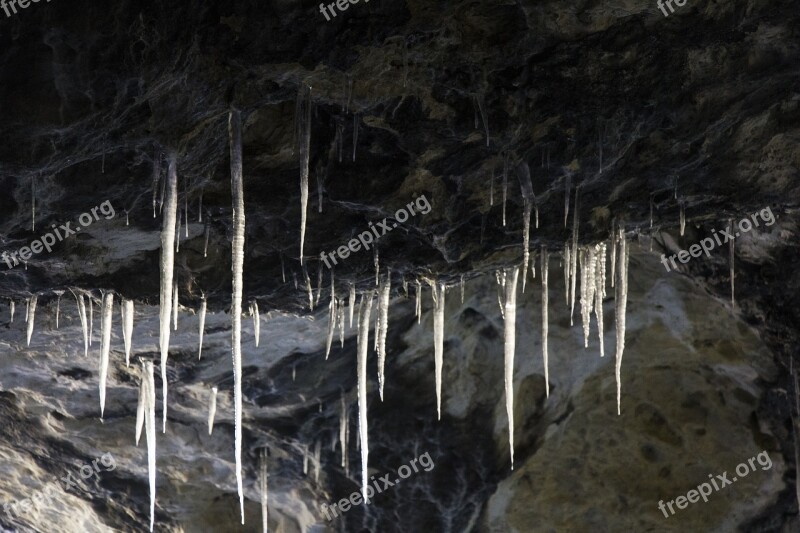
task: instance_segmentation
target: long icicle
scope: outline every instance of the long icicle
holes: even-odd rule
[[[101,356],[99,377],[100,379],[100,396],[101,420],[104,414],[107,375],[109,363],[113,304],[113,292],[108,292],[103,296],[101,327]]]
[[[28,308],[27,313],[27,346],[30,346],[30,342],[34,328],[35,314],[38,299],[38,295],[34,294],[29,300]]]
[[[147,392],[147,378],[144,364],[142,364],[140,383],[138,398],[135,437],[135,444],[138,446],[145,420],[145,412]]]
[[[513,389],[516,309],[516,290],[519,272],[519,267],[514,267],[505,271],[506,281],[505,285],[504,304],[505,309],[503,314],[505,322],[504,337],[504,377],[507,415],[508,419],[511,469],[514,469],[514,419],[513,404],[514,400]]]
[[[606,262],[607,252],[605,243],[596,244],[597,248],[597,265],[595,271],[595,300],[594,307],[598,330],[598,338],[600,345],[600,349],[601,357],[604,357],[604,334],[603,301],[606,295],[605,283],[606,273]]]
[[[207,301],[204,294],[201,298],[201,306],[199,312],[199,342],[198,359],[201,359],[202,353],[203,342],[204,330],[207,308]]]
[[[129,367],[129,361],[132,342],[132,338],[134,317],[134,305],[133,300],[127,299],[123,299],[123,334],[125,350],[126,367]]]
[[[366,490],[368,482],[368,443],[367,410],[367,358],[370,318],[373,296],[373,291],[369,291],[360,297],[363,308],[359,318],[357,348],[358,380],[359,433],[359,438],[361,455],[362,493],[365,502],[369,501]]]
[[[212,435],[215,417],[217,405],[217,399],[218,387],[212,387],[209,399],[208,429],[208,434]]]
[[[232,275],[232,304],[231,308],[232,326],[232,351],[234,379],[235,427],[235,452],[237,487],[240,504],[241,523],[244,524],[244,505],[242,467],[242,372],[241,327],[244,249],[245,243],[245,219],[242,168],[242,136],[240,110],[231,110],[229,118],[231,182],[233,213]],[[307,195],[307,158],[304,168]],[[310,111],[307,118],[310,122]]]
[[[379,392],[381,401],[383,401],[383,393],[385,381],[384,369],[386,354],[386,344],[388,324],[388,311],[390,299],[391,287],[391,273],[387,271],[386,277],[381,285],[379,290],[378,309],[378,315],[380,326],[380,332],[375,334],[378,338],[378,370]]]
[[[444,335],[443,333],[444,323],[445,297],[445,284],[442,282],[437,285],[435,282],[430,282],[434,306],[433,322],[434,336],[434,347],[435,379],[437,403],[437,419],[441,421],[441,395]]]
[[[268,533],[268,482],[267,459],[267,449],[262,447],[260,457],[260,473],[259,477],[260,485],[260,494],[262,517],[262,533]]]
[[[620,227],[618,240],[619,242],[619,250],[618,257],[619,263],[617,271],[618,278],[616,285],[615,306],[616,315],[615,319],[616,323],[616,343],[615,372],[617,387],[617,407],[618,415],[621,415],[621,365],[625,341],[626,317],[626,312],[628,288],[628,250],[624,230]]]
[[[579,199],[580,185],[575,190],[575,200],[573,210],[572,248],[571,253],[570,278],[570,299],[571,303],[570,320],[570,325],[573,325],[574,308],[575,304],[577,271],[578,249],[578,226],[579,204]]]
[[[154,368],[151,360],[144,363],[147,381],[145,415],[145,425],[148,453],[148,467],[150,498],[150,532],[153,531],[156,489],[156,441],[155,418],[155,397]]]
[[[88,343],[91,348],[93,340],[93,300],[90,292],[87,296],[87,301],[89,309],[89,316],[88,323],[89,321],[88,327],[89,325]]]
[[[548,318],[548,306],[549,302],[548,285],[549,253],[546,247],[542,245],[541,252],[542,298],[542,347],[544,374],[546,389],[546,396],[549,397],[549,380],[548,357],[548,333],[549,329]]]
[[[299,112],[304,113],[304,117],[300,122],[300,157],[301,177],[300,181],[301,195],[301,217],[300,240],[300,264],[303,265],[305,236],[307,218],[309,163],[310,154],[311,112],[312,105],[311,90],[311,86],[306,86],[299,90],[308,95],[299,102],[305,102],[305,108],[300,107]]]
[[[160,284],[160,356],[163,400],[162,411],[163,418],[162,425],[162,432],[166,433],[166,424],[168,408],[167,397],[168,393],[168,383],[166,367],[168,359],[170,332],[170,316],[172,312],[173,299],[174,251],[173,243],[175,239],[177,216],[177,183],[176,154],[172,151],[168,156],[168,167],[165,190],[164,212],[161,235]]]
[[[56,329],[59,329],[60,303],[61,299],[64,291],[54,291],[57,295],[57,299],[56,318]]]
[[[88,356],[89,341],[88,328],[85,303],[83,294],[80,294],[76,296],[83,335],[85,352],[85,357]]]

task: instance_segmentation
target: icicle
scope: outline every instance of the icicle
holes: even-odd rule
[[[304,268],[303,272],[305,279],[306,287],[309,303],[309,310],[313,310],[314,306],[314,302],[313,291],[311,284],[310,278],[308,274],[306,269]]]
[[[549,300],[548,287],[549,254],[545,246],[542,246],[541,253],[542,291],[542,346],[544,374],[546,389],[546,396],[549,397],[549,380],[548,357],[548,333],[549,329],[548,318],[548,304]]]
[[[538,229],[539,227],[539,215],[538,204],[534,203],[535,223],[535,228]]]
[[[504,362],[505,370],[504,374],[507,416],[509,428],[509,442],[511,467],[513,471],[514,461],[514,424],[513,403],[514,399],[513,392],[515,339],[516,304],[516,288],[518,280],[519,267],[514,267],[503,272],[506,279],[504,299],[505,309],[503,314],[505,322],[504,339]]]
[[[286,281],[286,278],[284,261],[283,254],[280,254],[281,267],[282,281],[285,285]]]
[[[418,319],[418,324],[420,323],[422,314],[421,307],[421,295],[422,287],[420,281],[416,279],[416,306],[415,304],[416,315]]]
[[[207,308],[207,302],[204,294],[201,298],[201,306],[199,312],[199,342],[198,359],[201,359],[203,342],[204,330]]]
[[[301,217],[300,240],[300,264],[303,265],[304,255],[304,247],[307,216],[309,167],[310,149],[311,121],[311,111],[312,105],[311,90],[311,86],[307,86],[301,89],[304,94],[304,98],[298,95],[301,106],[300,112],[304,112],[304,118],[301,119],[299,127],[301,180],[300,178],[301,200]],[[305,110],[301,109],[303,101],[305,104]]]
[[[148,466],[150,497],[150,531],[153,531],[156,489],[156,443],[155,420],[155,395],[154,372],[153,363],[149,361],[144,363],[147,380],[145,414],[145,427],[148,450]]]
[[[609,245],[611,249],[611,287],[614,288],[615,287],[616,267],[617,239],[616,226],[617,225],[615,216],[612,220],[610,241]]]
[[[208,429],[208,434],[212,435],[215,417],[217,405],[217,399],[218,387],[214,386],[211,390],[209,401]]]
[[[89,305],[89,334],[88,343],[91,348],[93,340],[93,299],[90,293],[87,297],[87,301]]]
[[[444,336],[443,332],[444,324],[445,296],[445,284],[442,282],[437,285],[435,282],[429,281],[432,289],[432,294],[434,306],[433,324],[434,334],[435,380],[437,403],[437,419],[441,420],[441,392]]]
[[[313,455],[313,463],[314,475],[315,483],[319,483],[320,464],[321,452],[321,440],[316,440]]]
[[[385,380],[384,368],[386,355],[386,344],[388,325],[388,312],[390,300],[391,284],[390,271],[387,275],[379,290],[377,315],[379,319],[379,332],[375,332],[378,340],[377,355],[378,353],[378,370],[379,392],[381,401],[383,401],[383,392]]]
[[[259,478],[260,484],[261,509],[262,513],[262,533],[268,533],[268,483],[267,460],[267,449],[262,447],[260,457],[260,474]]]
[[[144,363],[142,367],[138,396],[136,424],[135,437],[135,443],[137,447],[145,421],[145,412],[147,392],[147,377],[145,372]]]
[[[85,354],[84,352],[85,357],[88,356],[89,339],[88,330],[86,311],[83,294],[81,294],[76,296],[81,324],[84,342]]]
[[[490,182],[490,207],[493,206],[494,194],[494,183],[496,178],[494,172],[494,168],[492,171],[492,176]]]
[[[331,298],[329,304],[329,314],[325,358],[327,361],[331,349],[335,328],[336,321],[338,314],[337,304],[335,296],[335,291],[334,284],[333,273],[331,270]]]
[[[99,377],[100,379],[100,396],[101,420],[104,413],[107,373],[109,364],[109,358],[111,335],[113,304],[113,293],[109,292],[103,296],[101,327],[101,356]]]
[[[57,294],[57,299],[56,320],[56,329],[59,329],[60,304],[61,298],[64,292],[63,290],[55,290],[57,291],[53,291]]]
[[[251,305],[251,312],[253,320],[255,340],[255,346],[258,347],[260,339],[260,318],[258,305],[257,301],[253,301]]]
[[[568,173],[566,176],[565,191],[564,214],[564,228],[568,227],[567,226],[569,210],[569,201],[571,186],[571,174]]]
[[[621,365],[625,342],[626,316],[626,312],[628,288],[628,252],[626,239],[624,234],[624,230],[620,227],[618,240],[619,244],[619,267],[617,273],[618,277],[616,285],[615,305],[616,337],[616,344],[615,369],[617,388],[617,405],[618,415],[621,414],[620,402],[621,398]]]
[[[242,143],[241,118],[239,110],[231,110],[229,117],[229,125],[233,222],[232,261],[232,304],[231,308],[232,324],[232,347],[234,378],[235,420],[235,453],[237,486],[240,505],[241,523],[244,524],[244,504],[242,470],[242,363],[241,340],[241,318],[245,232],[245,219],[242,171]],[[307,201],[308,151],[308,137],[310,133],[310,108],[311,102],[309,89],[308,109],[306,126],[304,175]],[[302,241],[301,243],[301,261],[302,259]],[[302,209],[305,213],[305,202]]]
[[[156,210],[157,198],[159,190],[158,186],[161,172],[161,161],[162,155],[160,151],[156,149],[154,154],[153,163],[153,173],[152,182],[153,194],[152,198],[153,212],[153,217],[156,218]]]
[[[25,320],[26,324],[28,322],[29,314],[30,302],[30,298],[28,298],[27,300],[26,298],[26,303]]]
[[[594,282],[595,286],[595,300],[594,307],[598,330],[598,338],[600,345],[600,353],[602,358],[604,355],[604,345],[603,300],[606,294],[605,282],[606,272],[606,243],[601,243],[597,245],[595,276]]]
[[[210,223],[207,221],[205,225],[204,232],[204,258],[207,257],[208,246],[210,234]]]
[[[460,288],[461,302],[463,305],[464,301],[465,285],[464,279],[464,275],[462,274],[461,274],[460,279]]]
[[[318,306],[322,291],[323,276],[322,267],[322,261],[318,262],[317,285],[317,291],[315,301],[315,306]]]
[[[500,308],[501,318],[505,319],[505,306],[504,302],[506,287],[506,271],[496,271],[495,275],[497,283],[497,296],[499,308]]]
[[[177,211],[177,185],[176,154],[172,151],[168,157],[168,166],[165,190],[166,188],[165,208],[161,233],[160,280],[160,354],[163,402],[162,408],[163,420],[163,426],[162,430],[165,434],[168,406],[167,400],[168,382],[166,368],[168,356],[170,333],[169,322],[172,311],[173,299],[174,250],[172,245],[175,239]]]
[[[356,301],[356,293],[354,284],[350,283],[349,288],[348,312],[349,314],[349,327],[352,328],[353,326],[353,320]]]
[[[355,113],[353,117],[353,148],[352,161],[355,162],[356,160],[356,152],[359,130],[359,114]]]
[[[126,208],[125,213],[126,222],[125,225],[128,226],[129,226],[129,213],[127,209]]]
[[[337,300],[338,324],[339,332],[340,348],[343,348],[344,342],[345,331],[344,298]]]
[[[680,204],[680,212],[679,216],[680,226],[680,235],[684,237],[685,225],[686,221],[685,216],[685,207],[683,201],[681,201]]]
[[[132,337],[134,316],[134,304],[132,300],[128,299],[123,299],[122,315],[123,325],[123,336],[125,349],[126,367],[128,367],[132,341]]]
[[[292,271],[294,286],[295,290],[298,290],[298,283],[297,276],[296,272]]]
[[[339,424],[339,436],[341,452],[341,467],[345,468],[346,464],[348,445],[348,441],[347,443],[349,421],[348,410],[344,393],[342,390],[341,397],[341,402]]]
[[[369,291],[361,296],[361,304],[364,310],[360,314],[359,318],[357,343],[358,385],[359,429],[359,438],[361,454],[362,493],[365,502],[369,501],[366,490],[368,483],[368,443],[367,398],[367,357],[370,315],[372,306],[373,292]]]
[[[650,206],[649,225],[650,230],[654,229],[653,228],[654,212],[654,201],[652,193],[650,196],[649,208]]]
[[[303,474],[307,476],[308,470],[309,456],[309,452],[308,445],[306,444],[304,445],[303,446]]]
[[[507,190],[508,176],[509,156],[506,151],[504,158],[503,176],[502,191],[503,198],[502,209],[502,220],[503,226],[506,226],[506,212]]]
[[[734,253],[735,251],[734,240],[732,236],[729,240],[729,260],[730,276],[731,296],[731,300],[732,308],[735,307],[735,301],[734,282],[735,278],[734,271],[734,261],[735,257]],[[734,236],[734,228],[733,219],[729,219],[729,235]]]
[[[35,313],[37,304],[38,296],[34,294],[28,301],[27,322],[27,346],[30,346],[30,342],[32,335],[34,327]]]
[[[379,252],[377,246],[374,246],[373,251],[374,249],[374,256],[373,258],[375,270],[375,285],[378,286],[379,284],[379,275],[380,269]]]
[[[571,327],[573,324],[573,318],[576,292],[575,290],[576,286],[578,251],[578,227],[579,205],[579,197],[580,185],[575,190],[575,199],[573,213],[572,246],[571,254],[570,277],[570,298],[571,302],[570,323]]]
[[[15,311],[15,303],[13,299],[10,299],[10,323],[13,323]],[[85,332],[84,335],[85,337]]]
[[[563,257],[562,259],[563,263],[564,274],[565,288],[565,293],[566,305],[569,305],[570,272],[571,262],[569,242],[567,241],[564,246]]]
[[[173,285],[173,302],[172,309],[173,329],[177,332],[178,322],[178,311],[179,307],[178,292],[178,284],[176,280]]]
[[[524,293],[525,289],[530,253],[529,249],[530,221],[533,198],[533,193],[530,175],[530,171],[527,163],[521,162],[517,167],[517,174],[520,182],[523,199],[524,208],[523,219],[523,261],[522,292]]]
[[[584,347],[587,348],[589,339],[591,315],[592,309],[595,302],[596,276],[596,250],[595,246],[589,246],[580,252],[581,262],[581,297],[580,301],[582,321],[584,336]]]

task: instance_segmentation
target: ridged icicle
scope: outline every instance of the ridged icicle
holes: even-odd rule
[[[422,286],[420,281],[416,279],[416,304],[415,306],[416,316],[418,320],[418,324],[420,324],[422,311],[421,310],[421,296]]]
[[[208,434],[212,435],[215,417],[217,405],[217,399],[218,387],[212,387],[209,399],[208,429]]]
[[[155,395],[154,372],[153,363],[149,361],[143,363],[144,367],[144,372],[147,382],[145,400],[145,428],[148,451],[148,467],[150,500],[150,531],[153,531],[156,489],[156,441],[155,418]]]
[[[33,294],[28,301],[27,318],[27,346],[30,346],[30,342],[34,328],[35,314],[37,303],[38,295]]]
[[[514,469],[514,421],[513,404],[514,400],[513,387],[515,343],[516,301],[516,290],[519,272],[519,267],[514,267],[504,272],[505,281],[504,292],[504,343],[504,377],[507,415],[508,419],[511,469]]]
[[[517,167],[517,173],[520,183],[523,200],[523,256],[522,279],[522,292],[525,292],[527,274],[530,255],[529,244],[531,211],[534,199],[528,163],[522,162]]]
[[[618,240],[619,246],[617,277],[615,300],[616,343],[615,372],[617,387],[617,405],[618,415],[621,415],[621,364],[625,344],[626,312],[628,288],[628,250],[624,230],[620,227]]]
[[[596,245],[596,258],[597,262],[595,270],[595,277],[594,281],[595,285],[595,300],[594,307],[598,330],[598,338],[600,345],[601,358],[604,356],[604,335],[603,300],[606,295],[606,285],[605,281],[606,275],[606,266],[607,248],[605,243],[600,243]]]
[[[235,439],[235,463],[238,495],[240,504],[241,523],[244,524],[244,503],[242,469],[242,371],[241,328],[244,250],[245,240],[245,213],[242,171],[242,143],[241,116],[239,110],[232,110],[229,115],[229,126],[231,181],[233,217],[232,264],[232,303],[231,307],[232,327],[232,350],[234,381]],[[307,198],[307,182],[308,166],[306,157],[305,171],[306,191]],[[309,106],[308,122],[310,122],[310,97]],[[306,135],[306,155],[308,144]]]
[[[102,419],[104,412],[106,389],[107,374],[109,363],[111,333],[113,304],[113,293],[109,292],[103,296],[101,327],[101,356],[99,377],[100,381],[100,396],[101,418]]]
[[[549,253],[544,245],[541,250],[542,296],[542,347],[544,374],[546,389],[546,396],[549,397],[549,380],[548,357],[548,333],[549,329],[548,318],[548,306],[549,302],[548,285]]]
[[[362,495],[365,502],[369,501],[366,490],[368,483],[368,448],[367,403],[367,359],[370,318],[373,296],[373,291],[369,291],[361,296],[361,307],[359,317],[357,347],[357,367],[359,422],[359,439],[361,455],[361,461]]]
[[[581,313],[584,336],[584,347],[587,348],[589,339],[591,315],[595,301],[596,275],[596,247],[590,245],[580,250],[581,276],[581,286],[580,297]]]
[[[159,315],[160,327],[160,357],[163,401],[162,406],[162,430],[165,434],[168,408],[167,396],[168,392],[168,382],[166,368],[168,356],[170,333],[170,318],[172,311],[173,299],[174,249],[172,245],[175,238],[177,214],[177,182],[176,155],[173,151],[168,157],[168,168],[166,180],[166,195],[164,205],[161,238],[160,277],[160,311]]]
[[[379,331],[375,333],[378,340],[377,355],[378,353],[378,370],[379,392],[381,401],[383,401],[383,394],[385,379],[384,369],[386,354],[386,344],[388,325],[388,311],[390,299],[391,285],[391,276],[388,270],[387,275],[379,289],[377,314],[379,322]]]

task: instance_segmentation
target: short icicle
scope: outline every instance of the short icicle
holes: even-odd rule
[[[30,346],[30,342],[34,328],[35,313],[37,305],[38,295],[33,294],[28,301],[27,320],[27,346]]]
[[[212,435],[217,405],[217,399],[218,387],[214,386],[211,390],[209,398],[208,430],[208,434]]]
[[[126,367],[129,367],[129,362],[132,340],[134,316],[134,304],[132,299],[123,299],[122,313],[123,327],[123,336],[125,349]]]
[[[260,338],[260,318],[258,305],[258,301],[253,301],[251,305],[251,311],[253,322],[254,327],[255,345],[257,347],[259,346]]]
[[[204,294],[201,298],[201,304],[199,312],[199,342],[198,359],[201,359],[202,353],[204,330],[207,308],[207,301]]]

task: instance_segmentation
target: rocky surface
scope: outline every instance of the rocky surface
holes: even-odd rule
[[[279,531],[664,531],[790,531],[798,527],[790,361],[798,358],[798,181],[800,97],[796,86],[800,12],[791,1],[690,2],[665,18],[653,2],[361,2],[328,22],[313,3],[118,1],[109,6],[80,0],[54,0],[0,16],[0,244],[9,254],[68,221],[82,230],[13,269],[0,262],[0,297],[17,301],[14,323],[2,304],[1,493],[5,502],[20,501],[53,486],[54,498],[16,516],[0,513],[0,524],[12,531],[142,531],[149,525],[145,444],[133,446],[140,359],[158,359],[159,215],[153,217],[154,170],[168,153],[177,154],[180,207],[188,206],[188,237],[182,236],[175,269],[182,309],[170,353],[170,419],[166,435],[158,434],[157,531],[254,531],[261,528],[256,458],[261,447],[270,447],[270,528]],[[329,274],[318,258],[424,194],[432,210],[412,217],[379,241],[380,262],[393,276],[384,403],[377,396],[374,355],[370,354],[370,468],[377,478],[427,451],[437,464],[331,523],[319,508],[357,490],[355,331],[324,361],[327,295],[309,312],[304,284]],[[622,369],[622,416],[615,415],[613,291],[605,303],[606,357],[599,358],[595,336],[585,350],[579,320],[570,328],[559,261],[572,229],[565,227],[564,198],[569,187],[571,220],[578,185],[581,244],[607,239],[614,219],[623,225],[632,248],[627,344]],[[516,469],[509,471],[502,360],[503,324],[496,301],[494,270],[521,261],[523,201],[515,168],[529,164],[538,218],[530,248],[550,248],[550,397],[546,399],[541,357],[539,280],[529,281],[518,314],[515,385]],[[246,216],[245,301],[257,300],[262,314],[261,346],[254,347],[249,319],[245,321],[244,365],[246,526],[239,526],[233,459],[232,373],[230,360],[231,204],[227,120],[231,108],[242,110]],[[115,311],[106,413],[98,419],[99,316],[95,316],[95,342],[84,359],[77,309],[69,291],[61,299],[60,329],[55,329],[56,290],[111,290],[137,302],[132,366],[125,367],[119,313]],[[425,289],[423,325],[415,325],[412,282],[423,275],[451,283],[447,298],[442,421],[435,419],[430,291]],[[727,245],[667,273],[658,261],[768,207],[775,219],[736,239],[736,308],[731,310]],[[774,464],[665,519],[656,507],[766,449]],[[303,269],[299,263],[300,171],[295,100],[304,85],[312,86],[309,216]],[[337,287],[374,288],[373,253],[362,251],[336,265]],[[351,410],[350,469],[346,475],[330,442],[338,435],[339,401],[343,393]],[[66,491],[55,480],[109,453],[116,464]],[[197,361],[197,311],[203,293],[210,302],[203,359]],[[25,346],[24,300],[40,295],[33,341]],[[303,454],[321,440],[321,475],[303,474]],[[217,427],[206,435],[207,400],[211,386],[220,387]],[[509,160],[507,224],[503,225],[502,171]],[[83,227],[79,216],[105,203],[112,206]],[[464,305],[457,296],[461,274],[468,278]],[[402,296],[401,280],[411,281],[409,301]],[[679,235],[681,205],[689,222]]]

